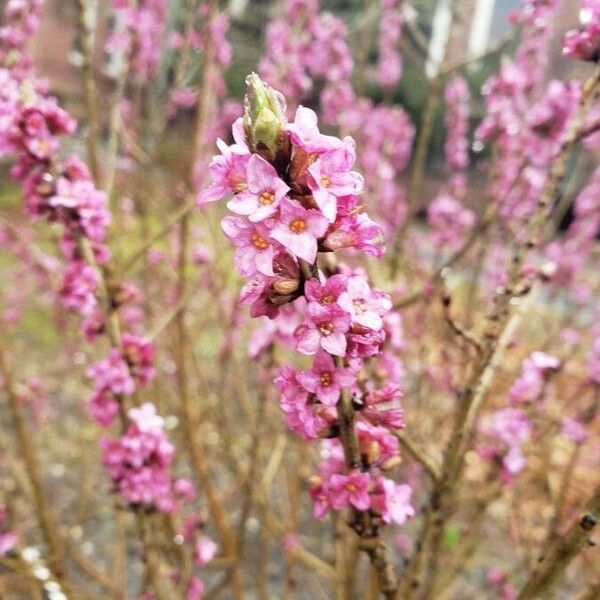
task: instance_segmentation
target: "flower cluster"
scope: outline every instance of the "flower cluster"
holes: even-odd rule
[[[411,155],[415,129],[408,115],[400,106],[374,105],[371,99],[361,98],[352,103],[346,110],[341,113],[338,119],[341,128],[353,136],[359,149],[357,163],[361,170],[370,174],[365,184],[365,194],[376,211],[387,237],[399,228],[405,220],[407,213],[407,207],[404,201],[405,191],[397,176],[407,167]]]
[[[74,155],[62,163],[58,157],[61,135],[74,133],[75,124],[72,118],[58,106],[55,99],[45,97],[30,89],[30,97],[14,104],[5,128],[0,131],[0,144],[3,154],[14,154],[17,160],[11,169],[11,175],[23,185],[25,208],[33,218],[44,218],[50,222],[59,222],[63,227],[61,247],[67,263],[60,295],[64,305],[89,318],[96,304],[94,295],[97,285],[96,275],[90,267],[85,264],[78,241],[81,237],[89,240],[97,262],[104,263],[109,257],[109,251],[105,244],[106,229],[110,221],[105,194],[95,187],[87,166]]]
[[[381,475],[356,469],[346,472],[343,448],[338,440],[330,440],[322,443],[322,460],[318,476],[313,477],[310,491],[314,504],[314,516],[321,519],[330,509],[339,510],[351,507],[358,511],[371,511],[380,516],[384,523],[395,523],[401,525],[415,513],[410,501],[413,489],[407,484],[397,484],[392,480]],[[397,458],[397,448],[392,444],[385,444],[391,440],[386,435],[386,430],[382,428],[376,431],[367,431],[359,426],[358,431],[359,439],[366,457],[369,451],[380,453],[382,461]]]
[[[469,106],[470,96],[467,81],[459,76],[454,78],[446,85],[444,96],[448,109],[444,119],[447,132],[444,148],[444,153],[447,167],[451,176],[448,186],[441,190],[436,197],[429,205],[427,211],[427,220],[431,230],[432,242],[436,248],[446,247],[450,250],[456,251],[462,246],[465,236],[474,226],[476,219],[475,214],[460,201],[466,193],[466,178],[464,173],[469,164],[469,143],[468,139],[469,125]]]
[[[107,427],[111,425],[118,412],[122,397],[132,395],[136,389],[137,385],[146,385],[153,379],[155,371],[153,366],[154,348],[152,343],[125,332],[121,344],[121,349],[112,349],[106,358],[89,367],[87,374],[94,384],[94,391],[88,402],[90,414],[100,425]]]
[[[127,55],[131,63],[132,70],[141,81],[147,81],[157,73],[160,63],[162,42],[167,18],[167,2],[163,0],[143,0],[133,3],[128,0],[112,0],[112,7],[117,21],[123,28],[114,30],[107,40],[106,48],[109,53],[119,52],[123,55]]]
[[[32,72],[33,64],[31,58],[24,49],[27,41],[38,29],[45,0],[9,0],[5,3],[2,24],[0,28],[0,65],[11,65],[14,76],[20,80]]]
[[[400,41],[404,19],[401,10],[401,4],[403,3],[398,0],[381,0],[381,14],[379,24],[378,52],[377,68],[376,73],[378,83],[383,87],[393,87],[400,81],[402,74],[402,57],[398,48]]]
[[[147,403],[139,407],[130,409],[128,415],[131,423],[124,435],[116,439],[106,437],[101,440],[102,460],[115,486],[126,501],[134,505],[142,505],[148,508],[155,508],[164,512],[172,512],[176,507],[176,499],[172,479],[169,470],[173,460],[175,449],[164,434],[164,420],[157,414],[153,404]]]
[[[479,446],[479,454],[485,458],[500,460],[502,467],[501,476],[506,483],[510,483],[514,477],[524,468],[526,461],[522,451],[523,444],[529,439],[531,432],[531,424],[528,416],[524,409],[524,405],[541,399],[544,393],[544,388],[549,374],[560,368],[560,362],[558,358],[540,351],[535,351],[523,361],[521,373],[510,389],[508,399],[511,407],[494,412],[487,417],[483,424],[483,431],[491,441],[488,445]]]
[[[475,214],[457,199],[451,195],[445,192],[441,192],[429,205],[427,211],[427,222],[431,229],[431,235],[433,243],[436,248],[446,247],[451,250],[457,250],[462,246],[465,235],[474,226],[476,219]]]
[[[339,112],[349,106],[354,97],[354,92],[349,80],[353,69],[353,59],[346,41],[346,26],[342,20],[327,13],[319,14],[318,0],[288,0],[283,13],[280,18],[270,22],[267,28],[265,44],[266,54],[259,66],[259,70],[264,79],[281,91],[285,96],[299,101],[306,98],[313,85],[313,79],[321,79],[326,82],[321,92],[321,104],[325,121],[334,122]]]
[[[468,167],[469,161],[469,143],[468,139],[469,125],[469,107],[470,95],[467,82],[462,76],[456,76],[445,86],[444,98],[448,108],[444,119],[447,131],[444,147],[444,152],[447,166],[452,173],[464,171]]]
[[[209,69],[210,87],[216,97],[223,100],[227,94],[227,89],[223,74],[230,65],[233,54],[232,48],[227,38],[230,22],[227,14],[216,10],[212,15],[209,3],[201,3],[197,11],[193,28],[187,23],[181,24],[185,28],[185,32],[176,31],[171,34],[169,41],[170,47],[185,54],[186,48],[190,47],[195,51],[203,54],[205,60],[213,62],[209,67],[205,62],[205,68]],[[176,87],[171,90],[166,107],[167,116],[173,117],[179,108],[190,108],[197,104],[198,96],[196,89],[189,87]],[[223,128],[218,126],[222,122],[231,123],[230,113],[231,106],[239,104],[228,100],[226,114],[222,119],[218,119],[217,128],[219,135]],[[212,141],[218,136],[214,134],[213,127],[209,127],[205,137]]]
[[[555,269],[552,279],[553,284],[562,288],[572,290],[576,296],[581,295],[585,296],[589,294],[588,286],[580,281],[584,265],[595,245],[595,241],[600,231],[600,168],[596,168],[587,183],[578,194],[574,202],[573,219],[563,238],[554,240],[546,247],[545,256],[553,262]]]
[[[100,275],[97,266],[105,264],[111,256],[105,241],[110,217],[105,193],[97,188],[86,165],[76,155],[61,160],[61,136],[74,133],[76,124],[36,78],[32,68],[24,73],[19,61],[10,61],[6,68],[0,66],[0,78],[5,84],[0,92],[0,156],[14,156],[11,176],[22,185],[26,211],[31,217],[62,225],[60,247],[66,261],[62,285],[59,291],[59,297],[64,306],[79,313],[83,319],[83,329],[89,339],[104,331],[106,317],[97,300]],[[88,404],[93,417],[104,426],[112,423],[124,396],[132,395],[137,386],[148,383],[154,374],[152,345],[126,331],[122,337],[119,348],[113,348],[105,359],[90,367],[88,374],[94,381],[94,393]],[[9,2],[5,8],[8,24],[19,20],[25,37],[9,35],[10,25],[5,26],[5,34],[0,37],[0,54],[3,58],[29,35],[37,22],[37,12],[42,3]],[[111,310],[117,310],[141,299],[132,284],[122,283],[111,291]],[[130,498],[136,495],[135,478],[127,482],[127,493]],[[128,2],[119,2],[117,7],[126,11],[133,10]],[[158,15],[161,3],[153,3],[152,13]],[[163,489],[166,498],[168,479],[165,475]],[[141,488],[138,495],[148,498],[148,494]],[[129,415],[140,415],[133,408]],[[170,460],[162,464],[166,470]],[[31,8],[31,20],[26,16]],[[164,499],[159,504],[166,506]]]
[[[581,27],[578,29],[570,30],[565,36],[563,46],[563,54],[570,57],[586,61],[591,61],[596,62],[600,60],[600,0],[582,0],[581,5],[580,17]]]
[[[212,184],[198,196],[200,205],[228,196],[227,207],[236,215],[223,218],[222,229],[236,247],[235,264],[241,274],[250,279],[242,292],[241,303],[251,304],[251,316],[269,316],[275,323],[271,335],[283,334],[286,322],[295,326],[287,330],[287,340],[298,353],[314,357],[308,370],[283,364],[275,381],[279,389],[286,424],[306,440],[340,436],[340,403],[351,398],[358,411],[352,433],[360,456],[350,459],[339,438],[324,443],[328,454],[311,489],[317,517],[330,508],[338,510],[349,506],[378,515],[382,521],[402,523],[413,513],[409,501],[411,490],[408,485],[397,485],[382,474],[399,463],[399,443],[390,430],[404,426],[398,384],[400,369],[381,348],[386,338],[386,320],[392,328],[399,324],[388,316],[392,305],[388,294],[372,288],[362,272],[345,268],[328,268],[319,264],[318,256],[349,247],[379,257],[381,230],[366,214],[359,197],[363,189],[363,178],[351,169],[355,158],[353,140],[321,135],[314,112],[300,105],[291,124],[286,121],[282,97],[254,75],[249,75],[245,117],[233,125],[234,145],[218,143],[221,154],[211,162]],[[376,358],[378,377],[389,380],[382,388],[368,380],[366,358]],[[284,308],[292,303],[301,318]]]
[[[502,468],[501,475],[504,482],[510,483],[515,475],[522,471],[526,463],[522,450],[523,444],[529,439],[531,432],[531,425],[529,419],[524,410],[510,407],[505,409],[499,410],[489,415],[485,421],[483,429],[491,441],[488,445],[483,445],[478,448],[479,454],[484,458],[501,460]]]
[[[547,47],[555,19],[556,2],[540,2],[529,0],[515,18],[523,29],[520,43],[513,59],[503,61],[499,72],[488,80],[483,89],[486,107],[486,116],[475,131],[479,142],[495,141],[494,163],[497,167],[497,176],[490,191],[499,208],[499,212],[509,224],[520,228],[522,223],[535,209],[536,203],[545,184],[549,166],[559,150],[566,131],[566,126],[577,107],[580,93],[579,84],[550,81],[547,86],[543,76],[549,53]]]
[[[556,370],[560,367],[560,363],[559,359],[544,352],[536,351],[523,361],[521,374],[515,381],[509,392],[509,401],[512,405],[516,405],[539,400],[542,396],[544,391],[544,387],[548,374]]]

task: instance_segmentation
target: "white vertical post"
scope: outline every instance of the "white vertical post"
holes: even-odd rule
[[[471,57],[483,54],[487,49],[494,11],[495,5],[495,0],[477,0],[471,28],[468,50]]]
[[[431,79],[437,75],[441,64],[443,60],[447,43],[449,38],[452,19],[451,0],[439,0],[432,21],[432,33],[429,45],[429,53],[425,68],[427,77]]]

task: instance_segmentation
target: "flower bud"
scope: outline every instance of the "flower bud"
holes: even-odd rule
[[[273,289],[279,294],[287,295],[292,294],[298,290],[299,286],[299,281],[296,279],[283,279],[273,282]]]
[[[262,155],[267,149],[271,160],[275,158],[281,145],[286,121],[285,114],[285,102],[282,95],[263,82],[256,73],[252,73],[246,78],[247,90],[245,100],[245,105],[243,123],[247,143],[250,149]]]

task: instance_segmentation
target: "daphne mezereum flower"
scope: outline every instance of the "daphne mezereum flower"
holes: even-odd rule
[[[356,158],[354,141],[320,134],[316,114],[306,107],[298,106],[293,123],[286,122],[283,98],[253,74],[247,78],[248,91],[244,118],[233,126],[235,143],[228,147],[219,141],[220,154],[211,161],[212,184],[197,197],[200,206],[222,197],[235,216],[225,216],[221,228],[235,246],[235,266],[248,280],[241,293],[240,304],[249,304],[251,316],[269,319],[250,341],[253,357],[279,340],[301,354],[315,357],[309,369],[298,369],[288,364],[281,365],[275,383],[280,393],[280,405],[286,425],[304,439],[333,438],[322,443],[325,456],[310,489],[316,517],[321,518],[331,509],[373,510],[386,523],[402,524],[413,512],[408,484],[397,485],[381,475],[399,462],[399,442],[390,430],[405,426],[399,387],[404,372],[398,358],[383,348],[389,328],[398,329],[397,319],[385,320],[393,307],[389,295],[372,287],[362,272],[339,265],[338,272],[328,272],[321,264],[321,255],[351,249],[374,257],[383,254],[381,227],[368,216],[359,196],[364,189],[362,176],[352,170]],[[349,469],[344,459],[345,450],[340,440],[339,405],[344,394],[353,396],[357,410],[352,432],[361,456],[363,471]],[[378,382],[370,381],[363,370],[369,357]],[[398,346],[398,330],[390,338],[391,349]]]
[[[582,0],[580,14],[580,28],[567,31],[563,43],[563,54],[570,57],[586,61],[590,61],[597,62],[600,58],[600,0]]]

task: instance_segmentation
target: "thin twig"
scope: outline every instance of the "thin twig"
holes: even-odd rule
[[[433,460],[410,436],[403,431],[394,431],[393,434],[412,457],[424,467],[434,482],[438,481],[440,478],[440,468]]]

